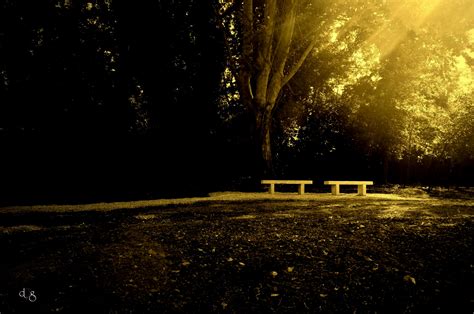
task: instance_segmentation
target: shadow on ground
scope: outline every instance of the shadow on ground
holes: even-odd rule
[[[279,200],[223,201],[107,211],[67,212],[0,212],[0,244],[2,248],[0,302],[0,312],[81,312],[90,311],[111,313],[140,312],[257,312],[389,312],[442,312],[471,313],[474,309],[473,205],[471,201],[428,199],[419,200],[359,198],[353,197],[293,201]],[[24,288],[26,294],[34,292],[36,299],[33,303],[18,295]]]

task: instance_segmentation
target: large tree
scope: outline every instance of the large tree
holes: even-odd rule
[[[290,90],[289,84],[298,73],[307,60],[317,58],[327,47],[335,42],[337,37],[349,36],[354,27],[371,12],[375,11],[379,4],[375,1],[347,0],[329,1],[299,0],[231,0],[227,1],[219,1],[220,5],[219,9],[226,36],[225,40],[229,53],[228,68],[238,89],[238,98],[251,114],[253,121],[253,139],[257,149],[257,156],[261,161],[264,176],[273,176],[271,138],[272,124],[284,92]],[[361,9],[364,13],[360,14]]]
[[[312,10],[313,5],[310,1],[282,0],[244,0],[244,1],[223,5],[222,10],[232,12],[225,17],[223,23],[226,27],[228,37],[226,41],[232,48],[230,66],[238,86],[240,99],[247,109],[251,112],[254,119],[254,138],[262,164],[264,175],[272,175],[271,129],[272,125],[272,118],[283,88],[297,72],[314,47],[317,38],[311,30],[309,33],[304,30],[306,21],[299,15],[305,10]],[[301,36],[304,32],[309,36]]]

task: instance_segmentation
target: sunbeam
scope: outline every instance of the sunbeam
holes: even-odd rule
[[[402,2],[397,0],[387,4],[390,9],[391,13],[384,23],[376,30],[372,34],[367,40],[365,44],[369,45],[376,44],[380,51],[381,57],[383,58],[390,54],[406,37],[410,30],[416,30],[423,26],[426,21],[429,20],[433,13],[443,0],[424,0],[418,1],[414,0],[410,0]],[[403,28],[395,27],[401,22],[404,27]]]

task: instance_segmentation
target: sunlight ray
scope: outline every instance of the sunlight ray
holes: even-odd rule
[[[419,1],[409,0],[411,1],[401,2],[397,1],[392,4],[392,13],[381,27],[374,31],[372,35],[366,40],[366,45],[376,44],[380,50],[382,58],[383,58],[390,54],[403,40],[407,35],[409,30],[416,30],[423,26],[425,22],[429,19],[442,0],[423,0]],[[402,21],[406,29],[402,30],[397,29],[394,25],[397,21]]]

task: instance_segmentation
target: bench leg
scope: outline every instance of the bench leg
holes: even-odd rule
[[[300,184],[298,189],[298,193],[301,195],[305,193],[305,189],[304,184]]]
[[[366,194],[366,186],[365,184],[363,185],[358,185],[358,195],[363,196],[367,195]]]
[[[270,194],[274,194],[275,192],[275,185],[274,184],[270,184]]]
[[[339,195],[340,193],[339,185],[337,184],[333,185],[331,185],[331,193],[334,195]]]

